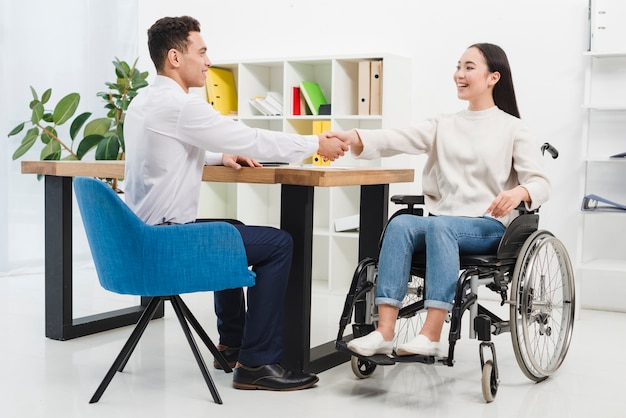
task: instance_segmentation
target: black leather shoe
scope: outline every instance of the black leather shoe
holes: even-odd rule
[[[239,347],[234,348],[225,346],[220,344],[217,347],[220,352],[226,360],[230,368],[234,368],[237,362],[240,349]],[[223,369],[221,365],[218,360],[214,357],[213,367],[216,369],[222,370]]]
[[[317,376],[313,374],[294,372],[285,369],[279,364],[271,364],[252,368],[244,366],[241,366],[234,369],[233,386],[238,389],[257,389],[277,391],[290,391],[304,389],[311,387],[316,384],[319,380]]]

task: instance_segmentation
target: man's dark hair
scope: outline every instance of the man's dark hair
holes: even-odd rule
[[[171,49],[175,49],[181,52],[186,52],[190,32],[200,32],[200,23],[195,19],[188,16],[182,16],[180,17],[164,17],[155,22],[148,30],[148,46],[151,58],[155,66],[158,73],[163,70],[168,51]]]

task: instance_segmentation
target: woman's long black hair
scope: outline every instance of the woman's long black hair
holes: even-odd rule
[[[480,50],[486,61],[490,72],[500,72],[500,79],[495,85],[493,91],[493,98],[495,103],[500,109],[520,119],[520,115],[517,103],[513,83],[509,61],[503,49],[496,45],[488,43],[478,43],[470,46],[469,48],[475,47]]]

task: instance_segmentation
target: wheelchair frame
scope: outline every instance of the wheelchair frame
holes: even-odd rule
[[[392,365],[399,362],[415,362],[453,366],[455,345],[461,337],[462,317],[466,310],[470,312],[469,338],[481,340],[479,348],[482,377],[483,398],[488,402],[494,401],[500,381],[495,348],[490,336],[510,331],[516,359],[522,371],[529,379],[538,382],[546,379],[559,368],[566,355],[572,334],[575,308],[574,276],[569,257],[563,244],[549,232],[538,229],[539,216],[536,211],[528,212],[522,205],[518,209],[521,213],[506,229],[496,254],[482,255],[461,255],[461,272],[457,284],[454,306],[449,316],[450,328],[448,339],[449,345],[447,357],[379,355],[364,357],[349,350],[343,336],[345,328],[350,322],[354,309],[353,338],[368,334],[376,328],[377,314],[373,296],[377,277],[377,260],[372,258],[363,259],[356,268],[340,320],[336,349],[352,355],[352,370],[358,378],[368,378],[378,365]],[[416,254],[412,262],[410,280],[417,280],[417,285],[409,288],[409,302],[399,310],[398,318],[410,320],[424,311],[425,281],[425,254]],[[505,321],[478,303],[477,291],[480,284],[501,295],[501,305],[509,304],[510,318]],[[407,208],[399,210],[391,218],[403,214],[423,215],[423,209],[414,207],[424,203],[423,196],[393,196],[391,200],[398,204],[406,204]],[[490,351],[492,358],[485,360],[485,349]]]

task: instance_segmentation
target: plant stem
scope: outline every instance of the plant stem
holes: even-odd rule
[[[67,151],[78,160],[78,156],[73,152],[71,148],[67,147],[55,134],[47,130],[47,128],[43,127],[41,124],[37,123],[37,126],[45,132],[56,141]]]

